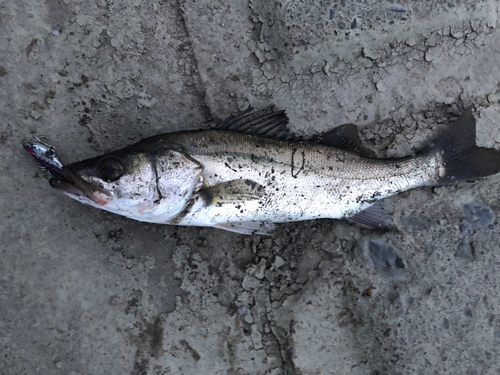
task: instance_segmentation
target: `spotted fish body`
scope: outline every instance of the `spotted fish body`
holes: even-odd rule
[[[344,125],[313,141],[297,141],[285,129],[287,119],[283,112],[268,110],[254,113],[247,111],[225,121],[217,129],[169,133],[152,137],[112,153],[66,166],[52,175],[51,185],[67,195],[84,203],[138,220],[155,223],[214,227],[246,234],[271,232],[275,223],[290,222],[320,218],[347,219],[369,227],[377,227],[382,220],[383,206],[378,202],[387,197],[419,186],[445,184],[490,175],[500,171],[500,156],[496,150],[475,147],[475,121],[471,112],[465,113],[444,135],[414,157],[395,159],[378,159],[366,156],[353,125]]]
[[[183,145],[189,154],[204,166],[202,176],[207,186],[213,186],[230,181],[249,181],[248,190],[252,191],[250,183],[262,189],[252,199],[248,197],[224,196],[225,191],[209,194],[195,193],[187,209],[174,219],[174,223],[182,225],[211,226],[222,226],[226,223],[232,223],[233,228],[238,228],[237,223],[248,222],[279,223],[324,218],[338,219],[348,217],[365,209],[378,200],[412,188],[432,183],[438,179],[440,156],[410,158],[398,160],[391,160],[364,158],[352,152],[319,144],[299,143],[224,131],[207,131],[196,133],[182,133],[175,135],[176,142]]]

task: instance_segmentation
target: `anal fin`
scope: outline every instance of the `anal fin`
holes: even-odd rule
[[[276,228],[275,224],[270,222],[254,221],[243,221],[241,222],[236,222],[220,223],[213,226],[216,228],[221,229],[237,233],[248,235],[256,234],[263,235],[269,235]]]
[[[363,228],[372,229],[389,230],[395,227],[394,223],[392,219],[393,213],[393,201],[386,199],[376,202],[366,209],[344,219]]]

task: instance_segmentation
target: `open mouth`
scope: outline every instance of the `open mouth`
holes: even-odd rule
[[[112,198],[109,194],[106,193],[94,188],[89,184],[77,175],[68,167],[63,167],[61,171],[63,178],[59,176],[51,178],[49,182],[52,187],[76,199],[81,200],[81,198],[87,199],[100,206],[106,205]]]
[[[75,174],[70,170],[66,167],[63,167],[57,174],[49,180],[50,185],[54,188],[63,192],[67,194],[78,196],[82,196],[90,199],[93,192],[87,184]]]

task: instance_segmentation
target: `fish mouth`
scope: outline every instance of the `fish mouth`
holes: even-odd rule
[[[57,176],[52,177],[49,181],[51,187],[67,195],[84,203],[94,203],[100,206],[104,206],[112,200],[111,195],[98,189],[97,189],[84,180],[71,170],[71,168],[66,166],[67,167],[62,167]],[[85,202],[87,200],[92,202]]]

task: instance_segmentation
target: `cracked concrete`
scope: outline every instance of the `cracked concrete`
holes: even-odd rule
[[[500,328],[499,279],[498,176],[463,184],[415,190],[394,197],[396,232],[378,233],[328,219],[283,225],[274,237],[243,236],[208,228],[173,227],[140,223],[87,207],[55,193],[20,144],[32,135],[47,137],[65,162],[79,161],[163,132],[197,128],[248,107],[273,104],[288,111],[291,129],[300,134],[316,134],[348,121],[359,125],[362,141],[380,156],[410,156],[444,131],[465,108],[472,106],[478,119],[477,142],[482,146],[500,148],[499,8],[497,1],[349,2],[236,0],[230,3],[216,0],[162,2],[52,0],[2,3],[0,11],[0,113],[1,207],[0,251],[0,375],[8,374],[414,374],[445,373],[478,375],[500,373]]]

